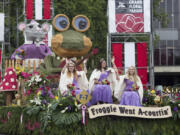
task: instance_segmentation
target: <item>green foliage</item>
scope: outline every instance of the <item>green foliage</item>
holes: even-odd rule
[[[61,126],[64,126],[69,125],[73,123],[78,123],[81,119],[81,113],[74,112],[72,113],[64,113],[59,112],[55,113],[52,117],[52,121],[56,124],[55,125],[63,127]]]
[[[142,104],[146,106],[151,105],[155,105],[154,100],[155,97],[151,95],[150,94],[147,89],[146,91],[145,89],[144,93],[143,100],[144,103]]]
[[[168,24],[170,20],[169,21],[168,15],[169,14],[165,13],[164,9],[161,8],[160,5],[161,0],[154,0],[153,3],[153,16],[154,18],[152,19],[157,20],[161,22],[161,26],[163,27],[167,27]]]
[[[97,119],[91,119],[87,118],[87,125],[83,126],[79,121],[80,121],[81,115],[80,114],[72,113],[67,113],[61,114],[60,112],[56,112],[53,116],[53,122],[48,123],[47,127],[42,134],[47,135],[70,135],[68,134],[77,135],[103,135],[101,134],[108,135],[129,135],[133,133],[135,133],[138,135],[176,135],[180,134],[180,121],[176,120],[171,119],[173,118],[165,119],[154,120],[144,119],[131,118],[121,117],[110,116],[95,118]],[[31,120],[31,126],[35,121],[39,121],[41,120],[41,116],[45,115],[48,113],[41,114],[41,113],[34,115],[30,116],[25,113],[22,113],[25,107],[0,107],[0,118],[7,118],[8,111],[9,112],[11,112],[11,116],[7,123],[2,123],[0,120],[0,134],[4,133],[14,135],[39,135],[41,131],[39,129],[35,129],[34,131],[27,130],[26,126],[29,120],[30,122]],[[20,119],[21,114],[23,114],[23,120],[21,124]],[[73,121],[75,121],[71,124],[69,123]],[[45,121],[41,121],[42,124]]]
[[[5,93],[4,92],[0,92],[0,105],[4,105],[5,103]]]

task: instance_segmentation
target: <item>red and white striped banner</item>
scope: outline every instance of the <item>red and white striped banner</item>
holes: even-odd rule
[[[51,17],[51,13],[50,15],[51,9],[50,10],[51,0],[26,0],[26,18],[29,19],[41,20],[44,19],[50,19]],[[35,8],[35,17],[32,15],[34,15],[33,8]]]
[[[120,69],[124,69],[124,72],[126,72],[129,67],[132,66],[136,66],[138,74],[140,77],[144,86],[145,85],[147,84],[147,44],[145,43],[139,43],[135,44],[134,42],[125,42],[124,44],[122,43],[112,43],[112,53],[115,58],[115,62],[116,66]]]
[[[151,30],[151,23],[150,10],[150,4],[151,6],[150,0],[109,0],[108,3],[108,9],[109,23],[108,21],[109,29],[109,33],[115,33],[117,32],[122,33],[131,33],[146,32],[150,32]]]
[[[123,70],[122,66],[123,68],[123,44],[121,43],[113,43],[112,45],[112,49],[113,55],[115,59],[115,61],[114,61],[116,66],[117,66],[119,70],[118,69],[120,75],[122,72],[121,70]]]

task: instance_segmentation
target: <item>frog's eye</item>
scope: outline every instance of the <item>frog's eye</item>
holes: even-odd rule
[[[66,15],[62,14],[58,14],[58,16],[57,14],[53,20],[53,25],[55,28],[57,30],[61,32],[67,30],[68,29],[70,24],[69,19]]]
[[[78,15],[74,17],[72,21],[72,25],[75,30],[79,32],[84,32],[88,30],[90,26],[90,22],[88,18],[86,16],[82,15]]]

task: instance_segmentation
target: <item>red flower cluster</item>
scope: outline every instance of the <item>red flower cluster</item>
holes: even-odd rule
[[[93,50],[92,48],[92,54],[94,55],[98,53],[98,48],[94,48]]]
[[[133,86],[133,90],[138,91],[139,90],[139,86],[138,86],[134,84],[133,84],[132,88]]]
[[[105,79],[100,82],[104,85],[110,85],[110,82],[106,79]]]
[[[71,94],[73,94],[71,95],[75,97],[76,95],[75,94],[75,90],[72,90]]]
[[[72,91],[73,90],[75,90],[75,85],[73,84],[69,84],[68,83],[67,88]]]

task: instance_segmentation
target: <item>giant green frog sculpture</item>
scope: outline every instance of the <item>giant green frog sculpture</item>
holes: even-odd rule
[[[90,25],[89,19],[85,16],[83,15],[79,15],[74,17],[72,23],[72,25],[75,30],[69,29],[71,30],[68,30],[70,25],[69,20],[67,16],[63,14],[58,14],[53,20],[53,25],[56,30],[60,32],[58,33],[52,37],[51,43],[51,47],[53,51],[56,54],[53,56],[46,56],[44,60],[44,63],[40,65],[40,71],[45,73],[49,75],[50,74],[58,73],[61,72],[61,68],[59,67],[61,62],[60,57],[67,57],[67,58],[83,56],[87,54],[91,48],[92,47],[92,43],[90,39],[86,35],[81,32],[83,32],[87,31],[89,29]]]

